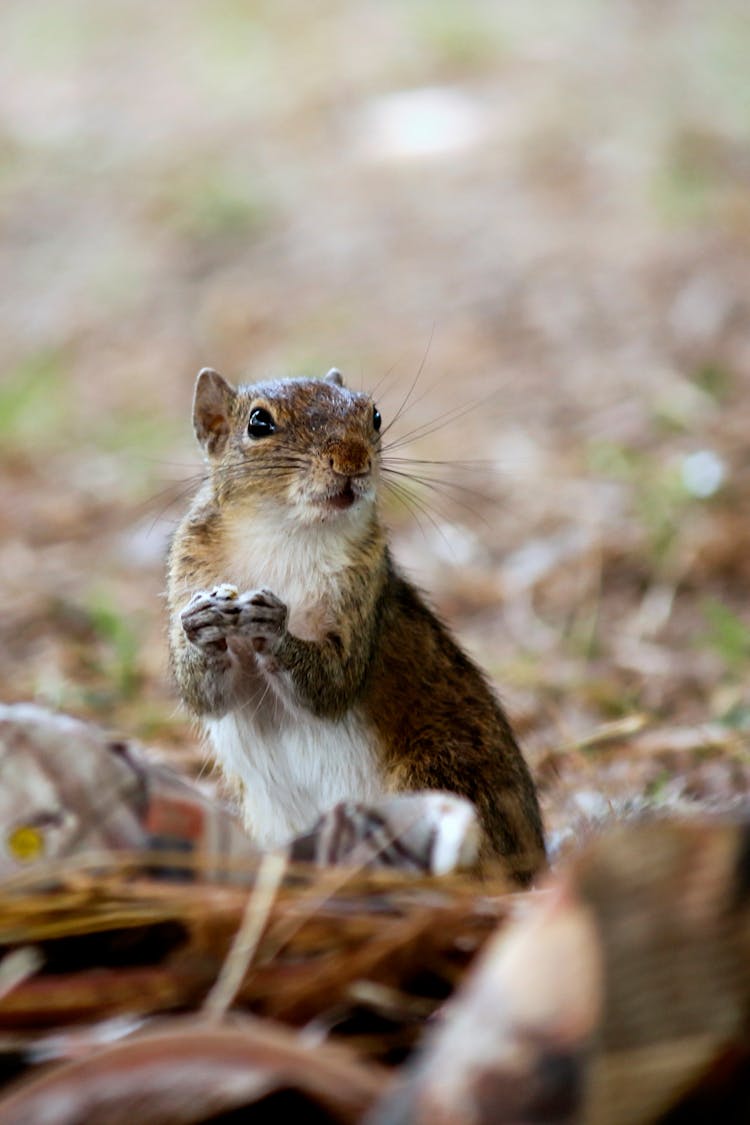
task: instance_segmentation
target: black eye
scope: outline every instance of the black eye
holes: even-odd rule
[[[378,407],[373,407],[373,426],[375,431],[379,431],[381,427],[382,421],[381,415],[377,408]]]
[[[266,410],[262,408],[256,408],[251,413],[248,426],[248,433],[250,437],[255,439],[265,437],[275,432],[276,426],[272,415]]]

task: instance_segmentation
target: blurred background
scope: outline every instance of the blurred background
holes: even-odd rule
[[[234,380],[342,369],[351,385],[374,391],[386,423],[414,390],[397,426],[416,459],[411,506],[386,503],[396,554],[496,680],[542,785],[548,821],[560,840],[580,823],[646,804],[694,808],[731,806],[749,792],[750,542],[750,20],[746,0],[557,0],[535,5],[516,0],[344,0],[252,2],[245,0],[2,0],[0,27],[0,666],[3,700],[37,699],[143,739],[184,769],[200,768],[201,742],[178,706],[167,669],[163,598],[165,546],[201,469],[189,424],[192,386],[198,367],[212,365]]]

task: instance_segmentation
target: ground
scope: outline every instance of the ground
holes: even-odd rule
[[[35,698],[145,740],[162,757],[195,773],[204,754],[176,699],[166,664],[163,561],[167,541],[201,469],[189,422],[194,373],[207,363],[234,379],[341,368],[352,384],[374,391],[386,424],[402,406],[399,454],[416,457],[412,511],[388,500],[395,553],[498,684],[538,775],[554,844],[576,834],[583,824],[647,805],[727,808],[750,791],[750,618],[746,595],[750,576],[750,28],[744,0],[717,3],[557,0],[552,4],[413,2],[173,3],[5,0],[0,15],[4,65],[0,81],[0,473],[0,693],[5,701]]]

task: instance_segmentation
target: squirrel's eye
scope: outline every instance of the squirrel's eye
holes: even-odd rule
[[[269,435],[275,432],[276,426],[272,415],[266,410],[262,408],[256,408],[251,413],[248,426],[248,433],[251,438],[261,438]]]
[[[382,421],[381,415],[377,407],[373,407],[373,426],[375,431],[379,431],[381,427]]]

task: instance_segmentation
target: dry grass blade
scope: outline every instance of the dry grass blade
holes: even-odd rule
[[[260,864],[256,883],[249,896],[246,909],[239,929],[215,985],[211,990],[204,1003],[204,1013],[214,1020],[224,1016],[234,1001],[256,951],[288,863],[286,853],[272,853],[265,854]]]
[[[42,964],[43,960],[38,950],[30,946],[25,946],[8,953],[0,962],[0,1000],[38,971]]]

